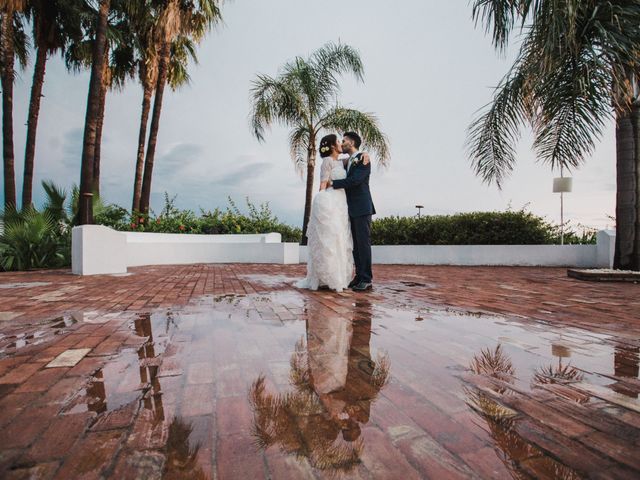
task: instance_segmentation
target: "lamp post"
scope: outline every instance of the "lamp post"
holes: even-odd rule
[[[425,207],[422,205],[417,205],[414,207],[418,209],[417,217],[420,218],[421,216],[421,209]]]
[[[563,197],[564,193],[568,193],[572,191],[572,177],[563,177],[563,169],[561,166],[561,176],[553,179],[553,193],[560,193],[560,202],[561,224],[561,245],[565,244],[564,243],[564,201]]]

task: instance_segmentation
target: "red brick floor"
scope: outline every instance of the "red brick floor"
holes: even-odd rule
[[[65,270],[0,275],[0,478],[587,478],[640,478],[640,413],[640,285],[579,282],[568,278],[564,269],[379,266],[375,270],[375,291],[365,294],[299,291],[290,284],[304,273],[304,266],[246,265],[196,265],[135,268],[126,276],[75,277]]]

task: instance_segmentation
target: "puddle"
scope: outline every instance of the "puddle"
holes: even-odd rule
[[[238,278],[252,283],[256,283],[268,287],[285,286],[289,287],[293,285],[296,281],[300,280],[300,277],[291,277],[283,275],[250,274],[244,274],[242,275],[238,275]]]
[[[32,288],[50,285],[52,282],[19,282],[15,283],[0,283],[0,289],[5,289],[26,288]]]
[[[164,476],[175,478],[248,478],[261,471],[279,479],[284,467],[291,477],[441,477],[444,471],[491,477],[536,477],[579,478],[588,473],[580,458],[579,435],[563,430],[574,421],[631,422],[610,435],[631,435],[630,449],[634,448],[640,422],[640,346],[578,328],[560,328],[528,319],[429,307],[393,307],[369,299],[281,290],[267,294],[204,296],[183,308],[138,315],[128,323],[132,340],[116,356],[85,358],[100,363],[82,390],[61,410],[65,414],[94,411],[93,428],[117,428],[126,411],[137,417],[129,432],[145,429],[145,440],[165,455]],[[49,324],[50,329],[71,327],[74,317],[64,317]]]

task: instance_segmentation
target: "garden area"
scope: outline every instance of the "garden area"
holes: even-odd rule
[[[420,217],[389,216],[375,219],[372,224],[372,245],[547,245],[560,244],[561,227],[524,209],[499,212],[475,212],[450,215],[424,215]],[[165,193],[164,206],[159,213],[151,210],[149,214],[133,213],[118,205],[105,202],[95,195],[93,207],[95,223],[121,231],[185,234],[243,234],[280,233],[284,242],[301,242],[303,232],[299,227],[286,224],[274,214],[267,203],[255,206],[248,197],[242,210],[231,197],[226,207],[196,212],[176,207],[176,197]],[[71,229],[78,224],[78,190],[75,186],[69,193],[50,182],[43,182],[42,186],[48,199],[40,210],[33,207],[20,211],[6,209],[0,217],[3,227],[0,237],[0,271],[11,271],[69,267],[71,262]],[[565,244],[594,244],[596,230],[585,228],[572,230],[565,225],[564,238]]]

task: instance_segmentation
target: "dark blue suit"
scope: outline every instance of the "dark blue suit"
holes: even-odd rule
[[[344,188],[347,200],[354,246],[353,255],[356,268],[356,279],[360,282],[372,283],[371,254],[371,216],[376,213],[369,187],[369,180],[371,172],[371,164],[364,165],[361,160],[361,154],[356,154],[356,160],[348,170],[346,179],[333,181],[332,185],[334,189]]]

